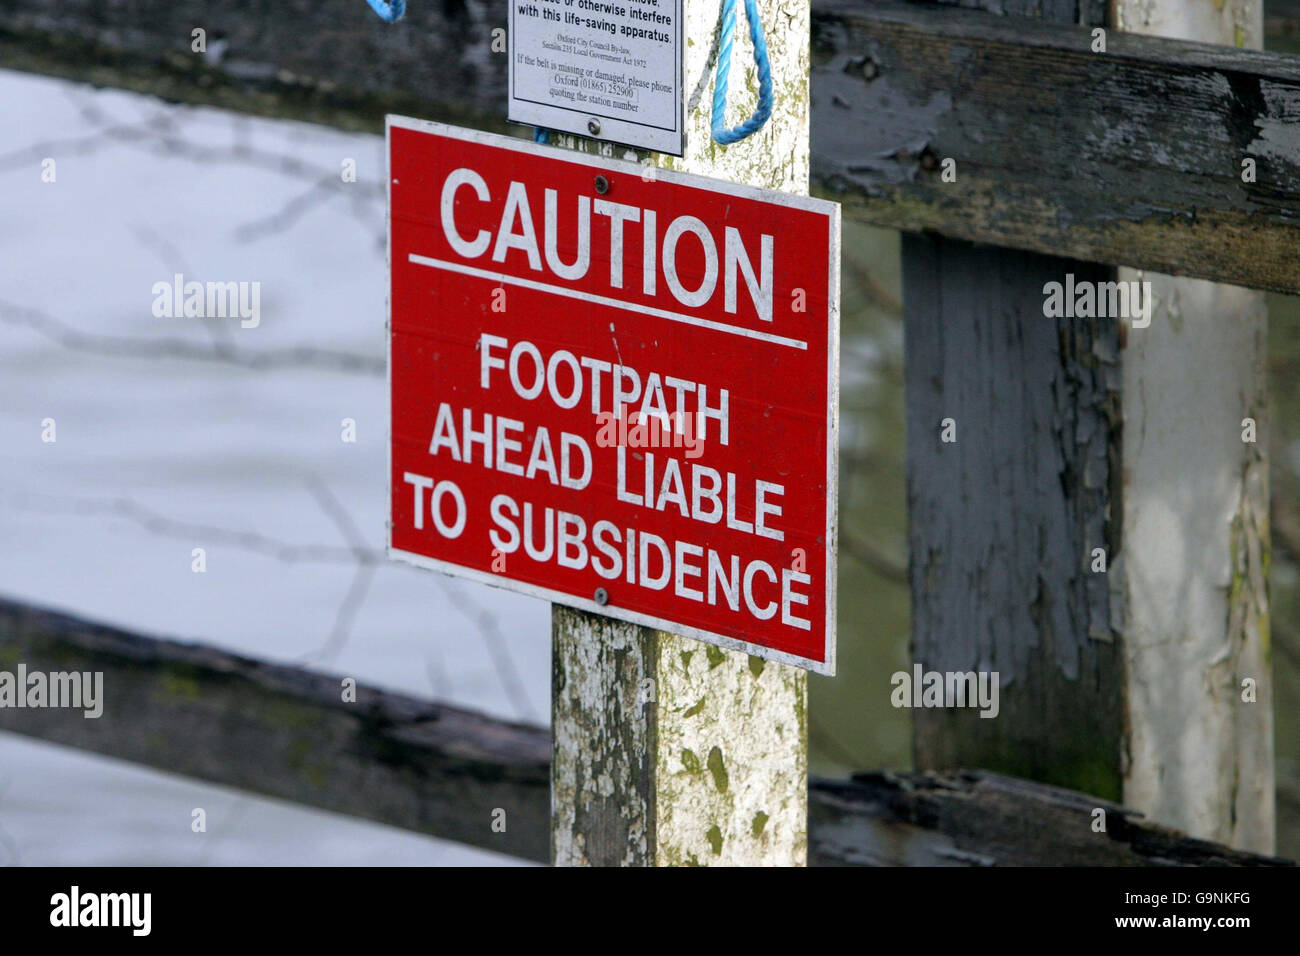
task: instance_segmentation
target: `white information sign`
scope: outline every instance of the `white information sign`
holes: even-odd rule
[[[682,105],[682,0],[512,0],[511,10],[508,120],[674,155],[683,154]]]

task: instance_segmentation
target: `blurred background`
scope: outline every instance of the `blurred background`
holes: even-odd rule
[[[358,560],[384,548],[386,403],[384,322],[386,285],[382,137],[237,114],[0,69],[0,445],[0,594],[142,632],[203,642],[252,656],[299,664],[515,720],[543,725],[549,717],[549,607],[543,603],[394,563]],[[903,444],[901,292],[897,233],[844,223],[839,677],[811,677],[810,742],[814,774],[912,766],[910,712],[889,706],[890,673],[910,666]],[[518,863],[510,859],[397,830],[259,798],[0,733],[0,864],[363,864]],[[1278,773],[1278,855],[1300,857],[1300,346],[1300,299],[1271,295],[1272,633]],[[262,283],[261,324],[246,330],[233,320],[155,319],[150,288],[178,273],[197,280],[254,279]],[[1273,19],[1267,47],[1300,53],[1290,20]],[[195,807],[206,809],[207,833],[189,829]],[[190,570],[195,547],[206,551],[206,572]],[[42,162],[56,159],[57,180],[42,182]],[[43,420],[54,419],[58,441],[42,442]],[[343,419],[355,421],[356,442],[342,441]],[[339,176],[347,159],[356,162],[355,183]]]

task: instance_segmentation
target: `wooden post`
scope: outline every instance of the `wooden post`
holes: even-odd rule
[[[804,865],[807,854],[806,674],[801,670],[557,605],[553,609],[553,673],[552,860],[558,865]],[[717,0],[683,0],[687,147],[684,157],[649,156],[660,167],[792,192],[807,193],[809,169],[810,0],[759,0],[771,60],[776,105],[767,126],[749,139],[725,148],[712,143],[709,130],[719,11]],[[753,59],[742,8],[739,12],[730,77],[732,110],[729,126],[752,113],[756,100]],[[562,135],[557,142],[583,147]]]
[[[917,769],[981,767],[1088,792],[1116,802],[1121,798],[1122,662],[1112,634],[1111,592],[1106,575],[1090,575],[1086,559],[1094,547],[1113,555],[1119,535],[1111,504],[1117,471],[1119,329],[1114,321],[1045,318],[1043,286],[1073,273],[1077,279],[1098,282],[1114,278],[1114,268],[942,238],[904,234],[903,247],[907,474],[914,661],[927,670],[944,672],[997,671],[1000,679],[999,714],[986,720],[975,709],[941,708],[914,710],[914,755]],[[1074,0],[1004,4],[1007,13],[1071,22],[1081,17]],[[1104,13],[1089,6],[1081,19],[1099,24]],[[961,159],[955,180],[942,188],[962,189]],[[943,143],[930,145],[942,162]]]
[[[1266,852],[1272,849],[1271,706],[1266,658],[1267,483],[1263,431],[1263,314],[1257,294],[1210,283],[1154,278],[1155,309],[1146,328],[1113,318],[1050,318],[1044,310],[1045,283],[1114,280],[1110,267],[919,236],[904,239],[908,478],[914,659],[928,671],[998,671],[1001,709],[993,720],[964,707],[915,710],[915,756],[918,769],[978,766],[1049,782],[1125,803],[1201,837]],[[1186,3],[1244,37],[1259,38],[1258,4]],[[1047,0],[1013,11],[1101,25],[1095,5]],[[1126,11],[1183,10],[1182,1],[1135,0],[1116,9],[1126,26]],[[1242,678],[1255,679],[1258,704],[1242,702]],[[1257,442],[1242,442],[1243,418],[1259,424]],[[944,442],[942,420],[953,419],[952,442]],[[1171,11],[1152,28],[1182,19]],[[1124,271],[1122,279],[1154,279]]]
[[[1267,310],[1263,293],[1227,285],[1123,270],[1120,278],[1151,280],[1155,303],[1150,328],[1132,331],[1123,359],[1124,413],[1123,593],[1127,611],[1124,632],[1128,727],[1124,803],[1197,837],[1268,854],[1274,851],[1273,695],[1269,654],[1267,578],[1269,539],[1266,367]],[[1253,48],[1262,48],[1262,0],[1116,0],[1114,26],[1126,31]],[[1254,703],[1243,700],[1245,680],[1253,682]],[[1238,159],[1249,159],[1266,168],[1268,153]]]
[[[1073,273],[1078,281],[1107,281],[1113,268],[943,239],[907,236],[903,244],[907,474],[913,608],[913,659],[929,672],[997,671],[1000,683],[998,714],[990,719],[964,708],[924,708],[913,711],[915,759],[917,769],[985,768],[1087,792],[1118,803],[1121,796],[1122,660],[1112,634],[1112,598],[1106,574],[1090,574],[1088,558],[1095,547],[1115,556],[1118,531],[1111,508],[1117,463],[1118,331],[1114,322],[1043,317],[1043,285]],[[943,420],[952,420],[952,434],[943,435]]]

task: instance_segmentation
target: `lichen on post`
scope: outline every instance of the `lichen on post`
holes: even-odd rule
[[[1266,304],[1262,292],[1206,281],[1121,270],[1121,278],[1149,280],[1156,302],[1149,327],[1130,332],[1124,358],[1124,415],[1125,666],[1127,677],[1125,804],[1190,835],[1268,854],[1275,847],[1273,729],[1267,583],[1269,545],[1266,413]],[[1114,25],[1125,31],[1251,48],[1262,47],[1263,11],[1259,0],[1115,0]]]

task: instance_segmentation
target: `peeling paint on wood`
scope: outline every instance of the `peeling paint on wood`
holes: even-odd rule
[[[1117,505],[1120,368],[1119,327],[1113,319],[1051,318],[1044,314],[1044,288],[1047,282],[1112,280],[1114,271],[1106,266],[937,237],[905,235],[903,244],[907,471],[914,662],[939,672],[998,672],[1000,688],[998,716],[983,718],[977,708],[922,708],[913,712],[915,765],[920,769],[986,768],[1118,799],[1121,793],[1122,661],[1115,634],[1110,578],[1090,571],[1092,549],[1103,548],[1112,564],[1121,554]],[[991,72],[978,64],[978,43],[952,44],[933,86],[914,72],[909,79],[881,45],[874,54],[897,86],[887,94],[913,104],[930,90],[946,89],[956,103]],[[1034,157],[1006,104],[1017,99],[1005,89],[996,107],[1001,128],[969,131],[970,140]],[[983,175],[957,159],[957,183],[939,184],[917,164],[903,182],[925,179],[927,188],[966,197]],[[1029,37],[1046,28],[1027,16],[965,18],[1009,37]],[[944,157],[952,110],[939,110],[916,142]],[[1069,3],[1026,10],[1024,3],[1003,12],[1073,22],[1081,11]],[[1018,102],[1018,110],[1060,109],[1050,92]],[[1000,169],[1001,195],[1016,194],[1019,176]],[[944,442],[939,429],[946,418],[954,421],[956,442]]]
[[[559,865],[631,866],[645,864],[655,845],[654,743],[657,737],[658,655],[655,631],[557,605],[552,611],[552,718],[553,750],[551,800],[552,861]]]
[[[1150,275],[1157,304],[1150,329],[1132,331],[1125,355],[1125,411],[1126,669],[1128,676],[1128,734],[1125,801],[1161,821],[1201,837],[1270,853],[1274,829],[1272,705],[1266,578],[1268,548],[1267,425],[1264,367],[1266,312],[1257,294],[1231,287]],[[1258,441],[1242,442],[1242,418],[1257,420]],[[1257,703],[1242,701],[1242,679],[1255,680]]]
[[[1275,817],[1271,667],[1268,658],[1268,527],[1266,351],[1267,309],[1262,293],[1201,281],[1123,270],[1120,278],[1151,280],[1156,303],[1149,328],[1132,330],[1124,357],[1124,510],[1126,629],[1124,646],[1127,689],[1124,801],[1156,820],[1203,838],[1259,852],[1274,851]],[[1127,29],[1188,39],[1258,46],[1262,41],[1263,17],[1261,0],[1115,0],[1115,20]],[[1257,441],[1243,441],[1243,418],[1257,422]],[[1242,681],[1254,680],[1256,703],[1244,702]],[[1299,142],[1293,123],[1283,135]],[[1280,135],[1261,127],[1260,137]]]
[[[904,244],[905,386],[914,660],[930,671],[997,671],[1000,676],[1000,711],[996,718],[981,718],[977,709],[918,709],[913,714],[918,768],[983,767],[1120,799],[1121,661],[1112,621],[1111,577],[1089,570],[1093,548],[1104,548],[1113,567],[1121,552],[1117,506],[1120,355],[1117,324],[1108,319],[1044,318],[1042,286],[1073,271],[1078,281],[1106,281],[1113,276],[1106,267],[934,238],[909,236]],[[956,442],[941,441],[940,422],[954,419]]]

